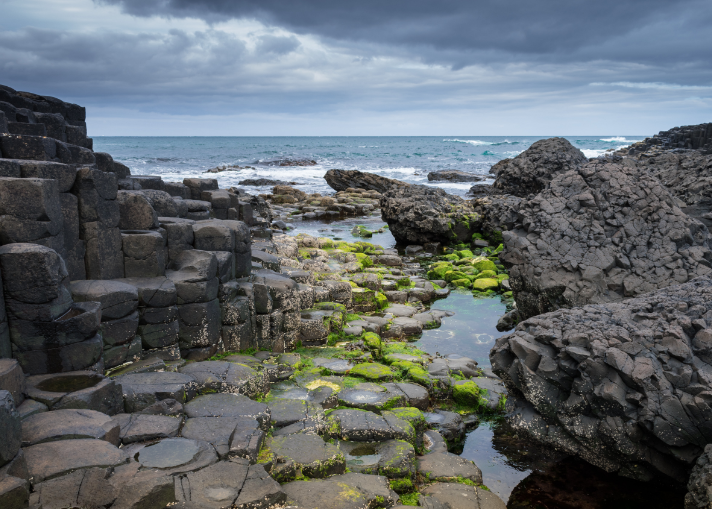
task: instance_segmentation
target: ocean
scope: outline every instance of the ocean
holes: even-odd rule
[[[129,166],[134,175],[159,175],[168,181],[179,181],[187,177],[201,177],[217,178],[221,188],[237,186],[239,181],[250,178],[266,178],[297,182],[296,187],[308,192],[330,193],[334,191],[322,179],[327,170],[334,168],[360,170],[412,183],[434,185],[454,194],[465,195],[472,183],[429,183],[427,173],[438,170],[459,170],[486,175],[492,165],[502,159],[515,157],[536,141],[547,137],[490,137],[443,136],[437,137],[94,137],[94,150],[109,153],[117,160]],[[644,139],[644,136],[597,136],[591,137],[563,136],[588,157],[594,157]],[[284,159],[306,159],[316,161],[315,166],[275,166],[268,163]],[[254,168],[203,175],[206,170],[225,165],[250,166]],[[253,192],[266,192],[269,188],[251,187],[246,190]]]

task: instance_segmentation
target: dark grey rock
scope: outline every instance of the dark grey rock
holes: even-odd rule
[[[138,304],[138,293],[136,287],[123,282],[102,280],[100,281],[85,280],[71,282],[70,289],[74,300],[80,302],[92,301],[101,303],[102,320],[113,320],[127,316],[136,311]]]
[[[148,372],[144,373],[131,373],[117,377],[116,382],[122,386],[124,396],[125,412],[130,413],[137,412],[164,399],[171,399],[181,402],[191,400],[197,390],[197,384],[194,378],[187,374],[168,372]]]
[[[135,287],[137,289],[140,306],[160,308],[164,308],[175,305],[177,295],[175,286],[172,281],[164,277],[158,277],[156,278],[133,278],[121,279],[120,281]]]
[[[487,180],[488,176],[481,175],[459,170],[440,170],[428,173],[428,180],[431,181],[464,182],[478,182]]]
[[[370,173],[366,173],[355,170],[345,170],[333,169],[328,171],[324,177],[328,185],[337,191],[344,191],[349,188],[363,189],[375,191],[383,193],[395,187],[404,187],[409,185],[407,183],[393,179],[391,179]]]
[[[19,453],[21,442],[21,423],[19,414],[16,409],[11,393],[5,390],[0,390],[0,433],[3,438],[0,442],[0,467],[11,461]]]
[[[319,405],[309,401],[294,399],[287,399],[275,398],[268,403],[271,419],[271,425],[277,428],[282,428],[304,420],[320,421],[324,421],[324,414],[322,409]]]
[[[327,423],[330,435],[335,438],[348,441],[382,441],[392,439],[404,440],[412,443],[415,439],[415,432],[412,426],[408,422],[398,418],[388,412],[384,412],[381,416],[369,411],[345,409],[332,411],[327,417]]]
[[[181,418],[164,415],[124,414],[119,414],[112,417],[112,422],[120,427],[120,431],[119,436],[122,444],[127,445],[132,443],[174,437],[178,435],[182,422]]]
[[[104,440],[118,447],[120,426],[107,415],[93,410],[64,409],[40,413],[30,416],[22,421],[22,446],[26,447],[41,443],[72,439],[93,439]]]
[[[0,478],[0,503],[4,509],[23,509],[28,507],[28,501],[29,497],[27,481],[10,475]]]
[[[426,507],[434,509],[444,508],[453,509],[505,509],[506,505],[497,495],[480,487],[457,483],[436,483],[424,489],[421,493],[420,505]]]
[[[510,194],[515,196],[524,197],[538,193],[544,189],[557,175],[577,169],[587,162],[587,158],[567,140],[563,138],[551,138],[534,142],[528,149],[512,159],[505,159],[497,163],[490,169],[490,173],[497,177],[492,187],[501,194]]]
[[[196,417],[187,419],[181,431],[181,436],[192,439],[205,441],[212,444],[221,459],[237,457],[246,458],[255,462],[265,436],[264,431],[259,428],[259,424],[255,419],[239,417]]]
[[[251,397],[255,397],[269,391],[265,374],[244,365],[226,361],[205,361],[191,363],[179,369],[179,372],[191,375],[197,381],[199,391],[212,392],[223,392],[241,394]]]
[[[674,286],[621,302],[552,312],[520,323],[513,334],[499,338],[490,354],[493,370],[505,382],[509,395],[507,401],[508,420],[520,432],[607,470],[640,479],[649,479],[656,470],[682,480],[709,440],[710,430],[705,417],[708,408],[704,398],[708,388],[709,357],[712,281],[708,276],[686,284]]]
[[[77,371],[79,372],[31,376],[27,378],[27,396],[46,405],[52,409],[85,409],[98,411],[109,415],[113,415],[123,410],[122,387],[113,380],[91,371]]]
[[[122,230],[147,230],[158,226],[157,214],[150,202],[144,195],[139,192],[129,191],[119,191],[117,194],[117,201],[119,206],[120,216],[119,228]]]
[[[271,467],[272,475],[283,478],[278,471],[283,468],[282,464],[291,463],[306,476],[312,478],[322,478],[345,473],[345,460],[343,454],[336,445],[326,442],[318,435],[308,434],[292,434],[267,439],[266,446],[274,456]]]
[[[6,390],[12,395],[15,406],[18,407],[23,403],[26,390],[25,376],[17,360],[8,358],[6,359],[0,359],[0,390]]]
[[[430,427],[440,432],[443,438],[451,445],[458,443],[464,439],[465,431],[465,426],[462,417],[457,413],[441,410],[435,410],[435,412],[429,413],[424,413],[427,422]]]
[[[181,474],[204,468],[217,462],[218,458],[212,446],[206,442],[181,438],[167,438],[146,446],[137,443],[135,449],[128,448],[129,454],[133,454],[141,469],[154,470],[164,475],[172,475]]]
[[[37,483],[67,474],[77,470],[97,467],[104,468],[117,466],[126,463],[128,459],[126,453],[114,446],[103,440],[87,439],[72,439],[43,443],[24,448],[29,474],[33,479],[33,483]]]
[[[339,449],[344,453],[347,467],[350,471],[365,474],[378,474],[393,478],[413,477],[415,470],[415,450],[410,443],[398,440],[389,440],[382,442],[367,443],[361,442],[339,442]]]
[[[267,429],[270,421],[270,414],[267,405],[252,400],[245,396],[237,394],[209,394],[198,397],[186,404],[185,410],[188,417],[248,417],[258,421],[262,429]]]
[[[417,467],[419,473],[432,481],[444,482],[453,481],[457,482],[458,478],[463,478],[479,484],[482,484],[482,473],[475,463],[457,455],[445,452],[434,452],[418,458]]]
[[[522,218],[522,227],[503,234],[505,249],[500,258],[509,271],[511,285],[520,315],[525,318],[559,308],[613,302],[675,284],[683,283],[695,277],[711,273],[712,253],[709,249],[709,233],[703,225],[680,211],[673,197],[658,180],[636,167],[596,160],[570,172],[558,174],[546,189],[536,196],[522,202],[519,212]]]

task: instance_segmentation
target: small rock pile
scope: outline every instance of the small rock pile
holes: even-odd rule
[[[317,193],[309,194],[293,187],[280,185],[273,188],[271,195],[259,195],[270,204],[273,218],[284,222],[302,220],[327,219],[333,220],[349,216],[378,215],[379,200],[381,196],[377,191],[350,188],[337,192],[335,196],[323,196]]]

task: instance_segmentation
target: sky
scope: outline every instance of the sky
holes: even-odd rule
[[[81,104],[87,108],[89,136],[200,136],[459,135],[463,136],[650,135],[669,128],[712,121],[712,1],[701,0],[338,0],[0,0],[0,84]]]

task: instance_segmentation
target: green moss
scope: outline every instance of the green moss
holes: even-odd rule
[[[384,309],[389,306],[388,305],[388,300],[385,294],[381,292],[376,292],[375,296],[376,302],[377,307],[380,309]]]
[[[370,267],[374,264],[372,260],[367,254],[361,253],[355,253],[357,260],[363,269]]]
[[[363,363],[357,365],[349,371],[351,376],[359,376],[371,380],[384,380],[393,378],[394,374],[388,367],[378,363]]]
[[[403,277],[405,278],[401,278],[396,281],[397,287],[410,287],[411,283],[411,280],[407,277]]]
[[[402,494],[400,497],[400,504],[407,506],[419,506],[419,498],[420,494],[416,492],[414,493]]]
[[[460,288],[470,288],[472,284],[469,278],[461,278],[463,279],[458,279],[451,281],[452,284]]]
[[[470,250],[466,249],[465,250],[461,250],[456,253],[460,259],[469,258],[473,258],[474,254]]]
[[[456,261],[460,259],[460,257],[456,254],[452,253],[454,254],[450,254],[443,256],[444,259],[450,261]]]
[[[485,278],[497,278],[497,272],[492,270],[483,270],[478,274],[476,275],[476,279]]]
[[[496,274],[496,266],[494,262],[488,259],[483,257],[479,257],[473,261],[472,266],[479,271],[483,271],[488,270],[494,271]]]
[[[411,407],[392,408],[390,411],[398,417],[410,423],[417,432],[421,431],[425,429],[427,425],[424,415],[419,409]]]
[[[413,492],[415,488],[410,478],[406,478],[404,479],[394,479],[390,481],[390,488],[398,494],[401,495]]]
[[[467,279],[467,275],[464,273],[460,271],[450,270],[445,273],[443,277],[446,281],[450,283],[456,280],[465,279]]]
[[[481,278],[483,279],[478,279],[474,281],[473,285],[473,289],[480,291],[493,290],[499,288],[499,283],[497,279],[487,278]]]
[[[359,320],[362,318],[360,316],[356,314],[348,313],[346,316],[345,321],[348,322]]]
[[[480,388],[474,381],[471,380],[460,384],[453,385],[453,400],[460,405],[468,406],[476,410],[482,407],[486,407],[487,401],[483,396],[486,394],[486,391]]]

